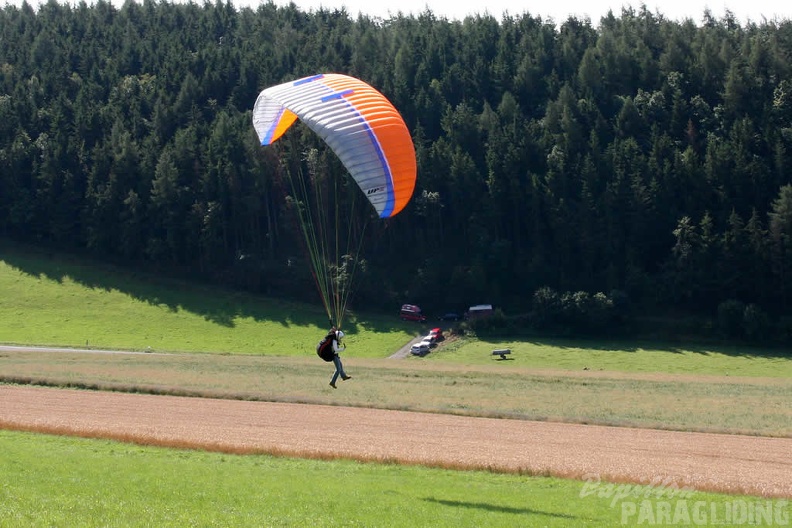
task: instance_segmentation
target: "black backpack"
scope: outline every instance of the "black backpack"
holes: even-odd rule
[[[325,337],[318,343],[316,348],[317,354],[320,358],[327,362],[332,362],[335,355],[332,344],[335,337],[335,333],[330,333]]]

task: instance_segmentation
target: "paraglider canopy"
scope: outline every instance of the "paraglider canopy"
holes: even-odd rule
[[[308,77],[266,88],[259,94],[253,109],[252,121],[261,144],[265,146],[277,141],[298,119],[320,136],[336,155],[380,218],[390,218],[402,211],[411,199],[415,186],[417,167],[414,146],[405,122],[385,96],[362,80],[340,74],[328,73]],[[338,209],[340,200],[334,199],[325,204],[314,174],[308,179],[314,189],[306,189],[305,178],[295,178],[287,171],[292,187],[301,226],[311,261],[312,271],[331,323],[341,325],[350,289],[349,285],[359,264],[358,257],[363,238],[359,235],[357,246],[348,238],[349,250],[340,250],[339,225],[351,226],[352,211],[336,209],[331,221],[324,221],[330,203]],[[318,203],[317,210],[312,212],[310,205]]]
[[[415,150],[408,130],[402,118],[390,102],[379,92],[361,80],[341,74],[321,74],[267,88],[260,93],[253,109],[253,123],[262,145],[269,145],[281,137],[297,118],[306,124],[326,142],[337,155],[381,218],[388,218],[400,212],[409,201],[414,190],[416,175]]]

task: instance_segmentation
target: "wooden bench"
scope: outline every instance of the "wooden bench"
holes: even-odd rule
[[[512,354],[510,349],[497,349],[492,351],[492,355],[495,356],[500,356],[500,359],[503,360],[507,359],[506,355]]]

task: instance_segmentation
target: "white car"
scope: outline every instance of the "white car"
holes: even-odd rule
[[[423,356],[430,352],[430,343],[424,340],[422,342],[416,343],[411,346],[411,351],[412,355]]]

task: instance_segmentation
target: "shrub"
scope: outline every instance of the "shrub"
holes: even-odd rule
[[[579,291],[574,293],[569,292],[564,293],[561,298],[562,306],[563,322],[566,327],[573,329],[585,329],[587,321],[586,322],[587,315],[590,309],[590,296],[587,292]]]
[[[631,308],[629,295],[624,290],[615,289],[610,292],[609,296],[611,303],[612,313],[614,318],[621,319],[625,318],[629,313]]]
[[[718,326],[722,335],[729,337],[738,337],[742,335],[743,321],[745,306],[741,301],[730,299],[719,304],[718,309]]]
[[[594,334],[609,330],[614,322],[614,302],[602,292],[592,295],[585,291],[567,292],[560,295],[550,288],[545,287],[536,291],[534,295],[531,317],[534,328],[541,331],[549,331],[553,332]]]
[[[561,321],[562,306],[561,299],[557,292],[549,287],[541,287],[534,293],[533,298],[531,316],[533,326],[538,329],[555,328]]]
[[[614,303],[612,299],[607,297],[604,293],[598,291],[591,299],[587,316],[590,325],[593,330],[599,331],[613,324],[615,314]]]
[[[785,342],[792,342],[792,316],[785,315],[780,317],[776,325],[776,331],[779,338]]]
[[[490,316],[477,318],[467,322],[467,328],[476,334],[497,331],[503,331],[509,326],[508,321],[502,310],[497,307]]]
[[[768,339],[771,329],[769,318],[765,312],[757,304],[748,304],[745,308],[743,314],[742,323],[746,337],[755,341],[763,341]]]

